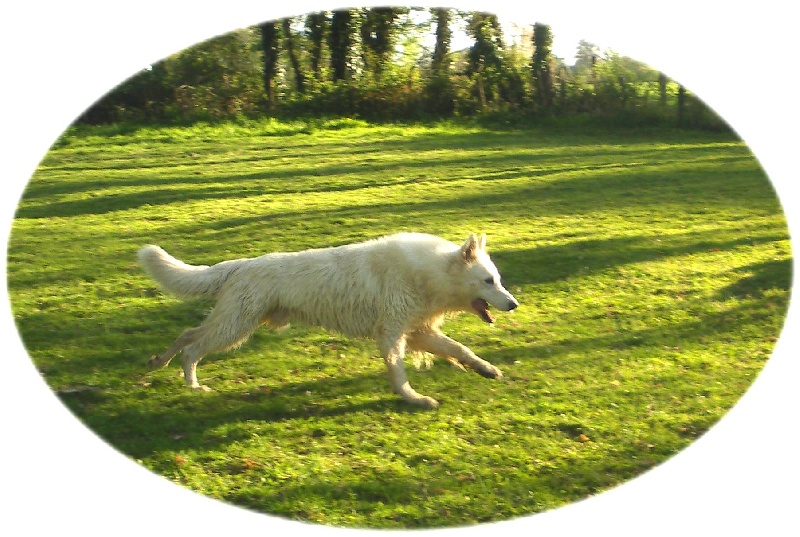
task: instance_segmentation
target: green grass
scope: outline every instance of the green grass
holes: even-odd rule
[[[329,525],[408,528],[454,526],[511,518],[558,507],[614,487],[675,455],[720,419],[756,378],[776,342],[788,304],[791,264],[787,226],[773,189],[748,148],[732,135],[679,131],[585,131],[574,128],[495,131],[450,124],[423,126],[372,126],[353,121],[282,124],[271,122],[157,129],[86,129],[67,133],[45,157],[21,200],[10,239],[8,285],[18,329],[35,364],[65,404],[100,437],[147,468],[180,485],[253,510]],[[206,357],[199,369],[200,380],[216,391],[198,394],[185,388],[177,366],[147,373],[144,362],[204,317],[208,302],[183,302],[162,294],[134,263],[139,246],[156,242],[187,262],[208,264],[234,257],[346,243],[401,230],[427,231],[459,242],[471,231],[488,233],[488,247],[509,288],[523,305],[490,328],[470,314],[451,319],[444,330],[505,371],[505,378],[494,382],[436,361],[432,368],[408,373],[415,389],[442,401],[438,411],[415,411],[390,393],[385,371],[373,343],[302,327],[277,332],[259,331],[237,352]]]

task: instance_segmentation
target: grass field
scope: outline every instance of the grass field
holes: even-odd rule
[[[8,255],[8,286],[19,331],[36,366],[62,401],[94,432],[147,469],[194,491],[260,512],[329,525],[408,528],[454,526],[512,518],[558,507],[614,487],[675,455],[720,419],[755,379],[776,342],[788,303],[791,267],[787,226],[773,190],[748,148],[732,135],[684,131],[610,131],[563,128],[499,131],[448,124],[429,126],[372,126],[353,121],[312,124],[254,124],[138,129],[96,128],[70,132],[47,154],[23,196],[13,226]],[[259,332],[237,352],[205,358],[198,376],[215,391],[199,394],[184,388],[177,364],[155,373],[144,370],[147,357],[162,350],[185,328],[198,324],[211,304],[181,301],[161,293],[135,264],[138,247],[155,242],[186,262],[202,264],[268,252],[341,244],[402,230],[425,231],[459,242],[471,231],[488,233],[488,249],[521,307],[489,327],[470,314],[446,322],[444,329],[505,372],[505,378],[493,382],[436,360],[431,368],[408,372],[413,387],[442,401],[438,411],[416,411],[390,393],[384,366],[373,344],[303,327]]]

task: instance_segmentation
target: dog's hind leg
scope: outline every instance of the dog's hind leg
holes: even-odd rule
[[[196,373],[197,365],[207,353],[202,350],[202,346],[191,345],[184,350],[181,358],[181,362],[184,372],[184,378],[187,386],[195,390],[206,391],[212,391],[207,386],[199,384]]]
[[[447,358],[452,358],[481,375],[488,378],[502,378],[502,373],[500,369],[475,355],[470,349],[445,335],[437,330],[418,330],[408,335],[408,346],[415,350],[429,352]]]
[[[234,308],[234,314],[230,308],[221,307],[219,303],[200,326],[185,330],[165,351],[149,360],[147,366],[152,369],[165,367],[176,354],[182,353],[181,360],[186,384],[193,389],[208,391],[208,388],[199,384],[196,373],[197,365],[207,354],[235,348],[245,341],[258,325],[257,318],[254,314],[242,315],[238,309]]]
[[[183,374],[186,385],[195,390],[210,391],[208,387],[201,384],[197,381],[197,364],[208,354],[225,351],[239,346],[248,338],[255,328],[255,326],[245,328],[227,325],[223,327],[210,325],[200,338],[185,347],[181,356],[181,366],[183,366]]]
[[[200,327],[187,338],[192,341],[183,348],[181,359],[186,385],[193,389],[209,391],[208,387],[199,384],[196,373],[197,365],[207,354],[229,350],[237,347],[246,341],[259,324],[257,316],[243,314],[242,310],[238,309],[232,314],[230,308],[226,308],[221,302],[212,311]]]
[[[393,391],[409,403],[428,408],[435,408],[439,406],[439,402],[430,397],[421,395],[412,388],[408,380],[403,361],[406,342],[404,335],[396,337],[387,336],[379,338],[378,342],[380,350],[388,369],[390,381]]]
[[[159,355],[151,357],[147,363],[148,368],[155,369],[165,367],[169,364],[173,357],[198,338],[201,334],[203,327],[199,327],[191,328],[186,330],[164,351]]]

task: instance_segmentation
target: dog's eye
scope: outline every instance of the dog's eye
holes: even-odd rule
[[[486,284],[493,285],[494,285],[494,279],[493,277],[489,277],[484,280]]]

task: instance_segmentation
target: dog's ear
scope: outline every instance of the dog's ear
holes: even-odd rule
[[[484,233],[480,235],[478,242],[478,249],[483,250],[485,250],[486,246],[486,234]]]
[[[471,262],[477,260],[477,252],[480,248],[479,244],[479,240],[475,234],[471,233],[462,245],[460,250],[462,258],[467,262]]]

